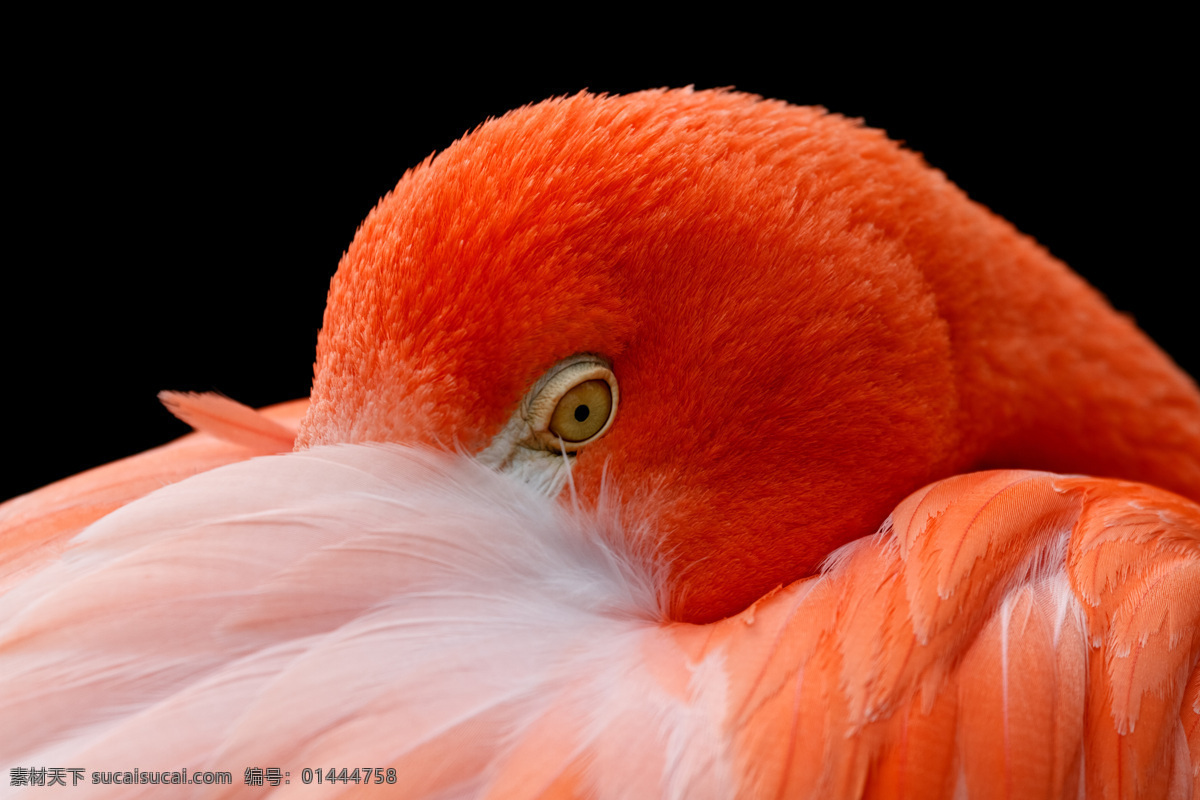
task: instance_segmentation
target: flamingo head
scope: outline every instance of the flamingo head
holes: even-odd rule
[[[669,574],[671,617],[708,622],[740,610],[773,588],[815,572],[833,549],[876,528],[900,497],[962,463],[950,335],[914,252],[930,197],[958,190],[882,134],[836,115],[735,93],[661,90],[620,97],[577,95],[526,107],[489,122],[408,172],[363,223],[333,279],[318,348],[312,402],[297,446],[381,441],[460,450],[586,506],[607,495],[648,530]]]

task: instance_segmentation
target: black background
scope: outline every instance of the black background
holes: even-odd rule
[[[362,217],[408,168],[484,120],[516,106],[584,88],[618,93],[659,86],[726,86],[861,117],[922,153],[972,196],[1032,235],[1099,287],[1119,309],[1128,312],[1192,375],[1200,374],[1191,289],[1181,282],[1195,270],[1189,239],[1193,201],[1181,199],[1194,177],[1190,130],[1181,118],[1193,92],[1158,47],[1067,50],[1058,43],[1025,43],[979,56],[968,46],[916,65],[902,51],[875,62],[852,49],[802,53],[751,66],[740,56],[673,59],[670,66],[569,69],[548,58],[538,69],[519,73],[496,62],[463,63],[467,79],[412,61],[329,66],[318,53],[247,64],[206,54],[94,55],[63,78],[15,78],[8,132],[17,139],[8,170],[9,220],[1,334],[7,348],[2,391],[8,470],[0,487],[0,499],[169,440],[187,431],[154,400],[159,389],[216,390],[255,406],[306,395],[327,283]]]

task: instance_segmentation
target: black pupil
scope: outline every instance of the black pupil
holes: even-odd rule
[[[580,404],[574,411],[574,416],[577,422],[584,422],[590,415],[590,410],[588,406],[584,404]]]

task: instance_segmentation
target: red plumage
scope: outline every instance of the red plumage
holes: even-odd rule
[[[1191,381],[1080,278],[880,133],[825,112],[724,92],[655,91],[622,97],[575,96],[520,109],[487,124],[410,172],[365,220],[332,281],[312,393],[292,454],[212,472],[134,503],[151,485],[286,445],[286,434],[226,404],[181,398],[192,424],[230,443],[194,438],[14,500],[0,510],[9,620],[0,637],[15,693],[6,712],[26,733],[3,746],[10,758],[82,753],[109,759],[140,757],[127,744],[215,766],[237,753],[294,765],[367,757],[398,770],[407,792],[550,796],[952,796],[962,786],[973,796],[1187,796],[1196,780],[1198,508],[1183,496],[1200,498],[1200,397]],[[584,353],[621,396],[611,428],[567,457],[532,443],[530,407],[553,371]],[[114,652],[101,633],[71,642],[63,623],[78,613],[100,632],[133,626]],[[152,740],[171,712],[189,718],[198,736]],[[288,690],[334,691],[341,703],[289,706]],[[95,710],[83,721],[34,709],[73,699]],[[1086,473],[1097,479],[1008,471],[955,475],[995,467]],[[69,543],[87,523],[131,503]],[[295,421],[298,407],[270,412]]]

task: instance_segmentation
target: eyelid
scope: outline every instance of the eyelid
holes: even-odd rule
[[[561,450],[559,440],[549,429],[551,418],[560,400],[573,387],[590,380],[603,380],[608,384],[612,397],[611,407],[607,421],[594,435],[585,440],[570,443],[572,450],[596,440],[608,430],[616,414],[619,402],[619,389],[609,361],[603,357],[591,354],[580,354],[565,359],[550,370],[541,378],[530,392],[525,417],[538,444],[548,449]]]

